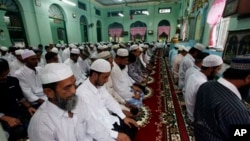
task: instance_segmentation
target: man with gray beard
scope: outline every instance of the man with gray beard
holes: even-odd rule
[[[46,65],[42,71],[41,75],[41,79],[44,93],[48,96],[48,101],[44,102],[39,108],[35,114],[32,118],[28,130],[28,134],[31,141],[94,141],[111,141],[113,140],[110,136],[108,131],[102,126],[103,125],[94,119],[85,107],[86,107],[80,98],[75,95],[76,89],[75,82],[76,80],[70,67],[65,64],[57,63],[51,63]]]

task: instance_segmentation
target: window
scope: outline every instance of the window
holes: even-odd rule
[[[96,15],[99,15],[100,17],[101,13],[100,10],[96,9],[95,10]]]
[[[230,18],[222,18],[218,24],[217,32],[218,32],[217,44],[216,46],[220,48],[224,48],[226,42],[227,34],[228,29],[230,21]]]
[[[149,15],[149,13],[147,9],[142,9],[138,10],[130,10],[130,15]]]
[[[158,13],[162,14],[165,13],[171,13],[171,8],[167,7],[168,8],[159,8]]]
[[[86,11],[87,9],[86,8],[86,4],[81,2],[78,2],[78,8],[79,8]]]
[[[123,11],[111,11],[113,12],[108,12],[107,15],[109,17],[115,17],[123,15]]]

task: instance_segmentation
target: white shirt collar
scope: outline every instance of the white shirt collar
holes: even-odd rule
[[[236,87],[234,87],[236,86],[232,84],[232,83],[221,77],[221,78],[218,79],[218,82],[229,89],[241,100],[242,100],[241,94],[240,93]]]

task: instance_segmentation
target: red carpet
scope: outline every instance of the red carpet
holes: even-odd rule
[[[140,118],[140,125],[143,125],[139,130],[135,141],[193,141],[195,140],[193,136],[191,122],[188,120],[185,107],[181,106],[184,100],[182,95],[176,95],[174,86],[172,76],[168,67],[167,59],[163,58],[163,51],[158,51],[156,58],[155,73],[150,76],[153,77],[154,81],[146,86],[152,90],[152,95],[146,97],[143,102],[145,106],[144,105],[143,111],[144,111]]]
[[[164,100],[162,96],[161,97],[162,85],[160,71],[160,58],[155,58],[157,59],[156,61],[155,70],[154,68],[155,73],[150,76],[154,78],[154,79],[153,83],[147,85],[152,91],[152,95],[149,97],[145,98],[143,102],[146,107],[149,107],[149,120],[144,124],[142,128],[140,128],[138,133],[136,137],[136,141],[166,141],[166,125],[163,121],[161,117],[162,117],[162,113],[164,113],[164,109],[163,104]]]

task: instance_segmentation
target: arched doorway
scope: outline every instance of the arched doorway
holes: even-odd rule
[[[86,17],[85,16],[81,16],[80,21],[80,26],[81,32],[82,42],[88,42],[88,22]]]
[[[170,35],[170,24],[168,20],[163,20],[159,22],[158,27],[158,36],[157,36],[159,41],[165,41],[169,39]]]
[[[120,40],[121,35],[122,37],[123,28],[122,24],[115,22],[111,24],[110,24],[108,28],[109,29],[109,33],[110,41],[119,42]]]
[[[130,27],[130,33],[131,37],[130,35],[130,40],[138,42],[139,41],[145,41],[146,39],[146,34],[147,28],[146,24],[140,21],[135,21],[137,22],[132,23]]]
[[[98,19],[96,26],[97,36],[97,42],[101,42],[102,40],[102,36],[101,27],[101,23]]]
[[[24,46],[28,44],[26,36],[24,27],[23,26],[22,18],[20,13],[21,13],[15,1],[11,0],[1,0],[0,3],[0,16],[3,21],[5,24],[0,25],[1,32],[0,41],[2,45],[6,45],[7,46],[12,45],[10,44],[17,46]],[[1,19],[0,22],[2,22]]]
[[[49,8],[49,14],[51,30],[52,33],[53,43],[59,43],[61,44],[68,43],[68,41],[67,36],[65,23],[63,11],[61,7],[55,4],[52,4]]]

